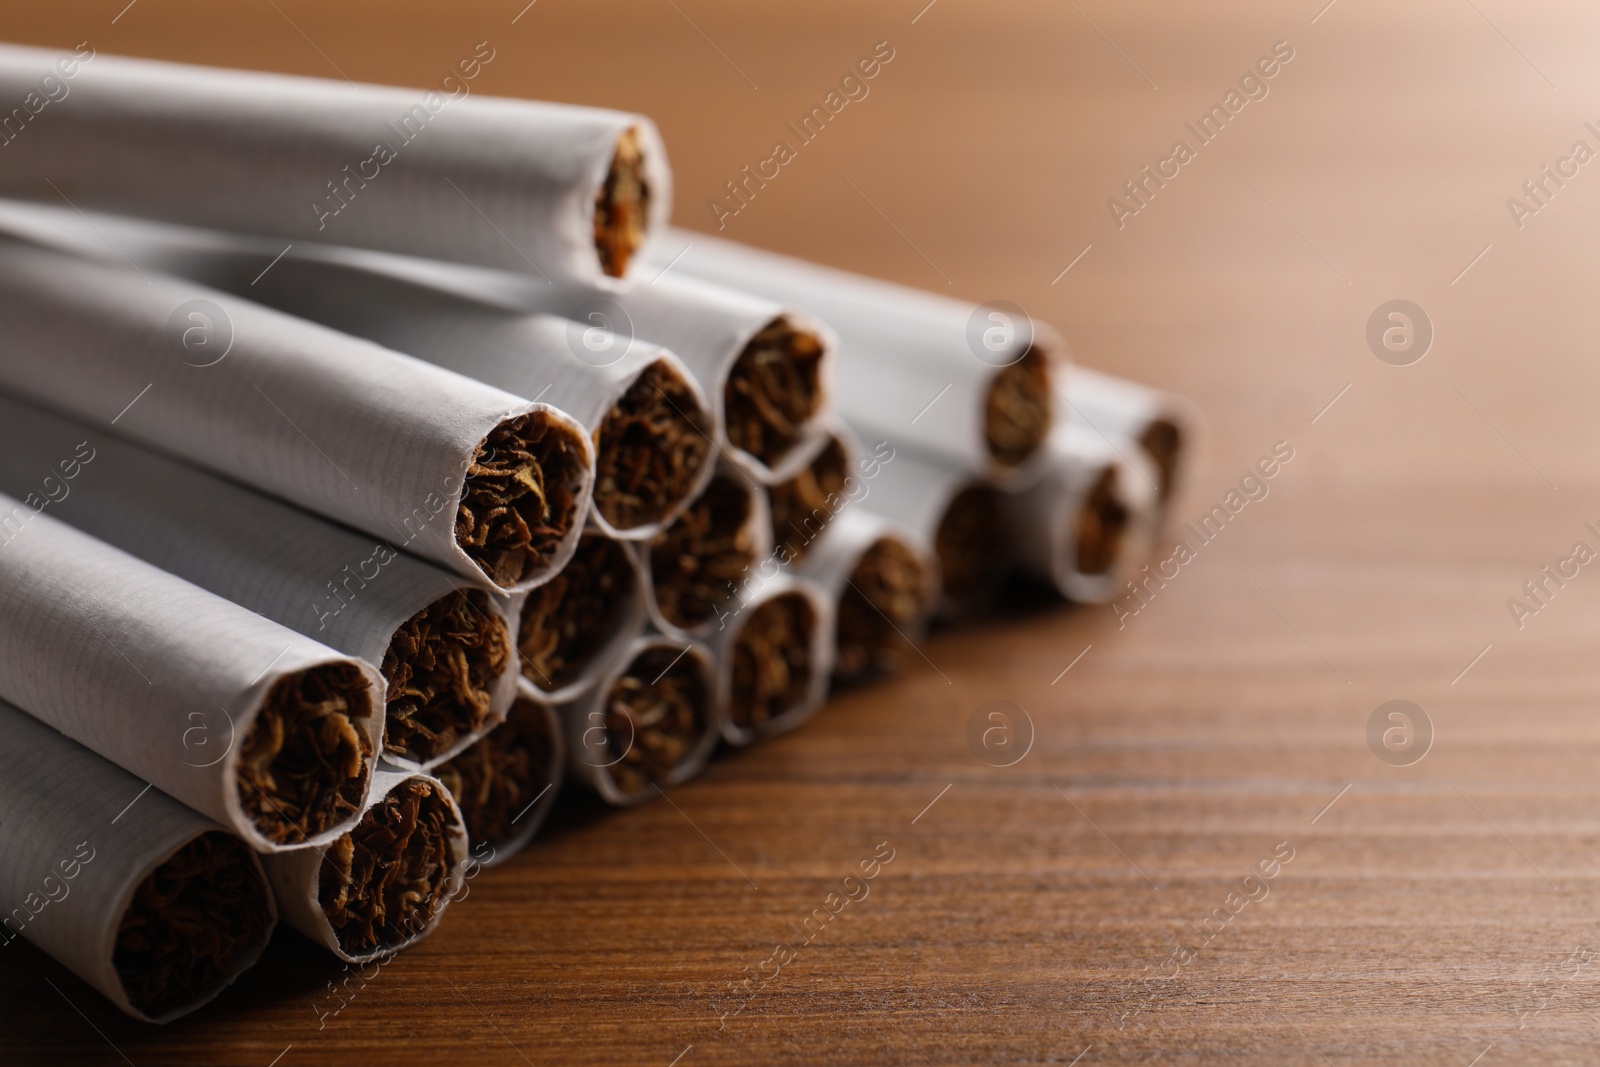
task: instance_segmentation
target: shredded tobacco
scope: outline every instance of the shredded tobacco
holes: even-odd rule
[[[786,550],[780,554],[789,562],[801,559],[847,500],[843,494],[849,481],[849,464],[843,443],[834,436],[810,463],[789,480],[769,487],[769,497],[775,548]]]
[[[455,529],[457,542],[495,584],[508,589],[546,565],[573,524],[580,508],[585,471],[582,442],[571,430],[539,411],[512,418],[496,427],[479,446],[467,476],[458,508]]]
[[[719,474],[672,525],[650,541],[649,556],[656,605],[665,620],[687,630],[709,621],[718,607],[729,600],[750,566],[755,562],[756,546],[749,524],[753,504],[749,489],[734,478]]]
[[[272,919],[269,901],[270,891],[245,844],[233,835],[216,829],[199,835],[150,873],[136,889],[118,929],[112,962],[130,1004],[149,1018],[158,1019],[201,1000],[229,978],[242,954],[264,943]]]
[[[802,427],[817,414],[821,401],[821,362],[824,351],[819,337],[780,316],[754,336],[733,364],[724,387],[725,428],[731,444],[773,467],[803,436]]]
[[[1151,421],[1139,439],[1140,445],[1151,458],[1157,468],[1159,487],[1159,498],[1163,503],[1169,498],[1174,486],[1179,458],[1183,447],[1183,433],[1177,424],[1167,419],[1156,419]]]
[[[1083,575],[1102,575],[1108,572],[1119,558],[1131,515],[1118,497],[1116,469],[1108,467],[1102,471],[1086,495],[1077,515],[1075,525],[1076,569]]]
[[[530,592],[523,605],[518,640],[522,671],[527,678],[546,690],[555,690],[576,681],[619,628],[637,589],[637,576],[622,544],[600,533],[583,534],[573,558],[552,580]]]
[[[644,158],[638,130],[632,127],[620,137],[608,172],[601,188],[596,194],[594,218],[594,242],[604,274],[619,278],[625,275],[631,258],[643,242],[647,231],[652,191],[644,176]]]
[[[985,403],[985,435],[990,455],[1003,466],[1017,466],[1030,457],[1043,443],[1048,435],[1052,421],[1052,400],[1047,358],[1037,346],[1032,346],[1015,362],[997,371],[990,384]]]
[[[380,668],[387,684],[384,754],[425,762],[447,750],[463,737],[481,730],[489,716],[492,687],[508,666],[510,640],[502,618],[490,609],[487,594],[477,590],[462,590],[438,599],[406,622],[393,636]]]
[[[698,659],[670,646],[649,649],[637,656],[610,688],[605,698],[604,725],[612,763],[608,770],[619,790],[630,797],[644,792],[651,784],[665,780],[700,744],[709,728],[710,691]]]
[[[733,722],[742,728],[757,729],[802,704],[810,691],[813,670],[812,637],[817,621],[812,604],[799,593],[784,593],[757,606],[735,640],[732,652],[732,680],[729,711]]]
[[[396,949],[421,933],[441,905],[454,860],[451,849],[452,814],[447,799],[438,786],[422,777],[406,780],[367,810],[355,828],[329,845],[320,868],[318,898],[343,950],[353,956]]]
[[[360,809],[367,789],[370,767],[371,745],[361,725],[376,712],[369,697],[366,678],[352,663],[334,663],[308,669],[283,677],[271,688],[241,746],[237,771],[239,801],[246,815],[267,839],[281,845],[300,844],[350,817]]]
[[[974,485],[961,490],[946,508],[935,535],[935,550],[940,566],[942,587],[947,601],[955,605],[961,605],[974,599],[999,580],[1005,561],[995,548],[1000,542],[998,497],[994,491],[984,486]]]
[[[437,768],[435,773],[455,799],[462,812],[470,841],[496,845],[515,836],[515,822],[551,783],[549,775],[554,742],[544,710],[534,702],[520,698],[513,704],[505,722],[458,756]]]
[[[917,553],[896,537],[880,537],[863,553],[853,569],[837,606],[837,620],[835,677],[853,681],[873,671],[892,673],[901,669],[909,642],[905,634],[916,626],[927,606],[927,592],[930,575]]]
[[[641,374],[607,414],[595,434],[597,451],[594,502],[599,513],[617,530],[627,530],[660,522],[688,495],[708,458],[711,443],[702,426],[707,420],[688,383],[669,365],[656,361]]]

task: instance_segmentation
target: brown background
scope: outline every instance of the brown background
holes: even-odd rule
[[[486,3],[97,2],[8,5],[0,29],[17,41],[422,87],[485,39],[497,50],[478,90],[646,110],[660,122],[677,168],[677,219],[705,229],[708,200],[882,39],[897,53],[880,75],[724,232],[740,239],[979,300],[1007,297],[1065,329],[1081,361],[1187,392],[1211,426],[1208,464],[1179,518],[1205,509],[1278,440],[1296,457],[1234,524],[1122,631],[1109,610],[1050,606],[929,639],[926,663],[899,681],[842,696],[802,732],[725,760],[665,801],[615,815],[579,803],[529,853],[480,877],[430,941],[395,961],[319,1029],[335,966],[291,935],[210,1010],[163,1030],[134,1025],[28,944],[0,951],[0,1062],[139,1064],[568,1063],[616,1064],[1126,1062],[1489,1064],[1593,1062],[1600,1036],[1595,690],[1600,568],[1587,568],[1519,632],[1505,602],[1599,520],[1594,319],[1600,162],[1589,165],[1519,231],[1505,202],[1600,119],[1593,7],[1470,0],[1159,4],[945,0],[883,3],[582,2]],[[1296,51],[1271,88],[1119,232],[1104,203],[1281,39]],[[719,1032],[729,992],[881,840],[897,857],[846,912]],[[1243,873],[1282,840],[1297,850],[1265,900],[1246,909],[1174,979],[1143,984]],[[1363,340],[1368,314],[1393,297],[1424,306],[1438,333],[1428,357],[1405,369],[1381,364]],[[997,770],[968,752],[967,717],[991,698],[1018,702],[1037,728],[1028,758]],[[1437,733],[1425,760],[1395,769],[1368,750],[1367,717],[1393,697],[1419,702]]]

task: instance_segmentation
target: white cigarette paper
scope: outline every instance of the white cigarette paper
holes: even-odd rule
[[[115,268],[20,242],[0,241],[0,314],[7,323],[9,342],[0,351],[0,384],[94,424],[115,424],[119,433],[385,539],[489,588],[528,589],[557,571],[575,547],[592,487],[593,451],[587,434],[570,416],[396,352],[188,282]]]
[[[716,664],[705,644],[645,633],[636,639],[589,694],[560,708],[568,756],[568,772],[614,806],[634,805],[654,795],[653,787],[676,785],[698,774],[709,759],[721,727],[721,708],[717,697]]]
[[[355,820],[365,800],[382,729],[385,686],[377,669],[214,595],[43,514],[49,498],[35,493],[25,502],[0,495],[0,696],[242,836],[256,850],[271,851],[332,840]],[[94,460],[92,448],[63,457],[56,469],[61,475]]]
[[[877,471],[868,483],[868,496],[857,506],[900,524],[932,546],[938,563],[940,586],[938,616],[949,619],[966,617],[990,605],[1011,563],[1004,542],[1000,511],[1000,495],[987,480],[966,469],[897,444],[880,444]]]
[[[1129,443],[1146,454],[1156,470],[1160,506],[1170,513],[1185,488],[1193,484],[1203,447],[1203,422],[1194,403],[1179,395],[1086,368],[1076,367],[1055,377],[1056,394],[1064,400],[1064,419],[1085,424],[1111,441]]]
[[[643,628],[647,614],[642,568],[630,545],[594,529],[584,533],[576,553],[559,574],[535,590],[508,598],[508,610],[520,619],[518,635],[522,686],[539,699],[556,704],[574,701],[594,687]]]
[[[19,937],[27,938],[136,1019],[164,1024],[210,1001],[256,961],[276,924],[277,912],[257,855],[218,825],[15,708],[0,701],[0,746],[8,762],[0,787],[0,953]]]
[[[35,241],[118,267],[123,261],[184,278],[410,355],[516,396],[541,401],[571,416],[588,431],[596,452],[593,518],[604,532],[620,538],[646,539],[671,522],[710,476],[712,415],[697,381],[670,351],[547,314],[522,312],[312,252],[288,254],[277,242],[109,215],[81,216],[70,210],[0,202],[0,224]]]
[[[564,737],[556,707],[524,684],[505,721],[470,748],[433,772],[451,792],[462,812],[474,861],[487,868],[504,862],[525,848],[543,825],[562,787],[567,756]]]
[[[568,105],[471,96],[473,80],[496,54],[484,41],[460,59],[435,90],[406,89],[98,55],[87,43],[70,53],[13,46],[0,47],[0,93],[6,99],[49,98],[24,124],[4,131],[7,165],[0,177],[0,195],[56,202],[63,187],[78,206],[302,241],[324,241],[479,264],[592,285],[616,284],[643,236],[664,224],[672,198],[664,150],[654,126],[642,116]]]
[[[390,691],[383,756],[401,767],[433,766],[462,750],[502,719],[516,690],[515,621],[506,617],[501,601],[443,570],[306,512],[73,421],[0,397],[0,491],[19,498],[38,492],[53,516],[128,553],[341,652],[380,666]],[[89,459],[60,463],[81,450]]]
[[[804,559],[799,572],[816,584],[834,601],[835,678],[850,680],[903,659],[899,644],[914,646],[923,637],[939,599],[939,570],[931,545],[914,531],[859,507],[845,507],[834,517],[827,534]]]
[[[772,529],[767,494],[738,469],[724,461],[717,474],[674,525],[638,547],[638,559],[651,624],[667,635],[705,640],[717,627],[717,608],[735,595],[752,567],[772,553]]]
[[[833,400],[835,338],[825,325],[791,305],[662,270],[645,283],[613,294],[543,282],[502,272],[345,249],[325,249],[318,254],[372,271],[387,273],[510,308],[561,316],[579,325],[579,338],[596,360],[617,358],[636,340],[662,346],[676,354],[699,385],[711,408],[715,429],[712,439],[719,452],[762,482],[780,481],[802,465]]]
[[[346,962],[361,963],[393,954],[422,940],[436,928],[445,909],[463,885],[463,866],[467,853],[467,837],[459,808],[444,785],[426,774],[381,768],[374,775],[373,796],[360,821],[333,842],[262,858],[284,921]]]
[[[1064,597],[1084,603],[1103,603],[1115,596],[1120,586],[1149,554],[1158,514],[1157,476],[1152,464],[1130,445],[1120,448],[1090,428],[1068,421],[1057,425],[1048,444],[1051,462],[1042,481],[1023,491],[1001,496],[1001,508],[1008,542],[1018,567],[1053,584]]]
[[[781,570],[777,557],[769,557],[751,573],[736,599],[718,611],[719,629],[708,639],[717,665],[718,701],[722,708],[722,736],[727,743],[739,747],[798,727],[818,711],[826,699],[833,663],[833,602],[816,583]]]
[[[666,269],[805,310],[826,322],[839,337],[835,392],[840,415],[869,438],[885,435],[1014,486],[1026,484],[1040,470],[1039,455],[1054,407],[1046,375],[1051,362],[1067,360],[1064,342],[1048,327],[1032,321],[1017,307],[1000,303],[977,305],[687,231],[668,230],[644,249],[645,271]]]

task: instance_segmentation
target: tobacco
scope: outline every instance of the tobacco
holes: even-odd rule
[[[480,731],[489,717],[492,687],[507,667],[511,646],[504,622],[491,608],[485,592],[463,589],[435,601],[398,628],[385,653],[381,669],[387,684],[384,754],[425,762],[448,750],[463,737]]]
[[[453,819],[449,803],[438,785],[424,778],[407,779],[367,810],[356,827],[328,846],[319,874],[318,901],[346,954],[354,956],[399,947],[422,932],[444,900],[443,894],[452,870],[451,829]]]
[[[610,410],[596,433],[595,507],[614,529],[625,530],[660,522],[690,493],[708,457],[710,442],[701,424],[706,420],[689,384],[671,366],[658,362],[648,366]]]
[[[455,527],[457,543],[497,586],[509,587],[548,565],[578,514],[585,471],[583,446],[576,434],[539,411],[509,419],[495,428],[479,446],[470,466],[457,511]]]
[[[1169,497],[1174,487],[1179,459],[1183,446],[1183,432],[1175,422],[1164,418],[1159,418],[1150,422],[1139,438],[1140,445],[1151,458],[1157,469],[1160,501],[1165,502]]]
[[[516,821],[548,786],[554,739],[550,736],[548,719],[540,706],[526,699],[517,699],[504,722],[471,747],[434,771],[455,799],[462,812],[470,841],[497,844],[514,837]]]
[[[974,485],[961,490],[948,505],[936,531],[934,547],[940,565],[941,581],[946,598],[957,604],[973,599],[999,578],[1005,562],[995,548],[1001,541],[998,497],[994,491],[984,486]]]
[[[689,630],[710,620],[718,607],[728,600],[756,558],[756,543],[749,525],[753,503],[748,489],[733,478],[719,474],[674,523],[650,542],[649,555],[655,602],[662,616],[673,625]]]
[[[803,426],[817,414],[821,401],[821,363],[824,349],[818,337],[781,316],[758,332],[748,343],[732,366],[724,388],[724,413],[729,443],[771,466],[804,437]]]
[[[348,819],[359,809],[366,796],[371,745],[360,723],[374,714],[366,677],[351,663],[335,663],[307,669],[280,679],[268,693],[242,743],[237,770],[238,799],[246,815],[266,838],[281,845],[299,844]]]
[[[648,228],[652,191],[644,176],[644,157],[637,128],[630,128],[618,140],[610,167],[595,200],[593,238],[603,271],[609,276],[620,278],[625,275],[631,258],[644,241]]]
[[[732,676],[729,711],[733,724],[748,729],[757,729],[803,703],[811,688],[813,671],[812,638],[817,621],[811,601],[797,593],[783,593],[756,606],[733,643],[731,668]]]
[[[677,648],[659,647],[643,651],[611,686],[605,698],[603,717],[607,741],[610,776],[622,793],[632,796],[667,778],[697,748],[709,728],[710,693],[699,661]]]
[[[916,626],[927,606],[927,589],[931,577],[919,555],[897,538],[883,537],[874,542],[859,558],[839,599],[837,613],[835,677],[851,681],[874,671],[893,673],[901,668],[909,642],[906,632]]]
[[[241,953],[262,944],[272,923],[270,891],[245,844],[233,835],[216,829],[192,839],[146,877],[136,889],[119,925],[112,962],[131,1006],[155,1020],[196,1002],[229,978]]]
[[[1030,457],[1042,445],[1049,433],[1052,421],[1052,399],[1047,358],[1037,346],[1030,346],[1020,359],[996,371],[985,399],[985,439],[990,453],[997,462],[1008,467],[1017,466]]]
[[[833,437],[811,462],[792,478],[769,488],[769,495],[774,544],[787,549],[787,560],[791,562],[803,557],[811,543],[820,536],[844,502],[843,494],[849,479],[848,459],[843,444],[837,437]]]
[[[637,576],[622,544],[601,534],[584,534],[572,559],[552,580],[530,592],[523,605],[518,640],[523,675],[546,690],[559,689],[577,680],[619,627],[637,588]]]
[[[1107,573],[1119,559],[1131,515],[1116,494],[1116,469],[1108,468],[1101,472],[1080,506],[1075,525],[1076,568],[1083,575],[1099,575]]]

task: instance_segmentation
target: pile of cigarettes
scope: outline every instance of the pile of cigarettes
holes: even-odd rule
[[[17,101],[0,166],[0,743],[0,948],[26,937],[136,1018],[165,1023],[206,1003],[255,961],[280,920],[350,962],[383,959],[430,934],[466,876],[527,846],[569,776],[613,805],[633,805],[697,774],[712,756],[792,729],[817,712],[832,686],[891,674],[915,662],[926,627],[992,611],[1003,581],[1021,572],[1080,602],[1107,602],[1140,564],[1196,450],[1193,411],[1179,397],[1069,366],[1062,340],[1009,305],[972,305],[665,226],[671,180],[657,130],[644,116],[565,105],[431,93],[0,46],[0,101]]]

